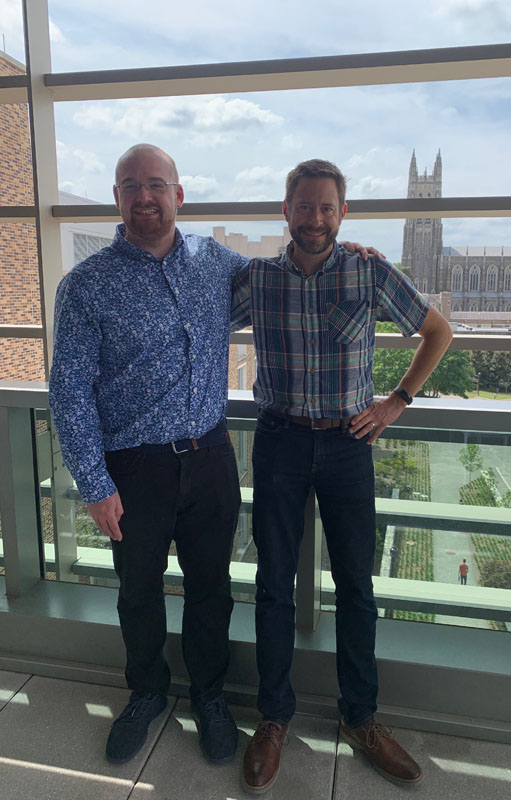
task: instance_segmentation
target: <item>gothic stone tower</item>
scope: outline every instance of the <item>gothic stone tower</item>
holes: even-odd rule
[[[435,293],[441,290],[440,281],[440,272],[442,249],[442,224],[440,219],[429,218],[407,219],[404,226],[402,260],[402,267],[409,267],[416,287],[422,292]],[[415,151],[413,151],[409,170],[408,193],[408,198],[425,197],[442,197],[442,163],[440,149],[436,157],[432,175],[428,176],[426,168],[423,175],[419,176],[416,162]]]

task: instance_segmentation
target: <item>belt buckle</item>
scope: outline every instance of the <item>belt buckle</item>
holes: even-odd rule
[[[172,450],[176,455],[179,454],[186,452],[192,448],[186,448],[182,450],[177,450],[175,446],[175,441],[171,441]]]
[[[315,424],[317,423],[321,423],[321,418],[315,419],[316,418],[311,418],[311,429],[314,430],[320,430],[322,429],[320,424]]]

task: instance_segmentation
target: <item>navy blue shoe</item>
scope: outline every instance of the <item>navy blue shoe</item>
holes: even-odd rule
[[[115,764],[122,764],[128,761],[138,753],[146,741],[149,725],[165,708],[167,704],[167,697],[158,693],[141,693],[133,692],[127,705],[112,725],[106,746],[106,759]]]
[[[236,751],[238,740],[238,730],[229,710],[224,696],[221,694],[212,701],[205,703],[198,699],[192,700],[191,706],[192,714],[198,729],[200,746],[203,754],[208,761],[215,764],[224,764],[232,760]]]

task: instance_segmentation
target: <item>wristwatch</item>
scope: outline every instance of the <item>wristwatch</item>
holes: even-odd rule
[[[406,403],[408,405],[409,405],[413,402],[413,398],[405,389],[400,386],[397,386],[397,387],[393,389],[393,392],[400,396]]]

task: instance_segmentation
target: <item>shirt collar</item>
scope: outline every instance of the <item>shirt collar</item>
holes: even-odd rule
[[[133,258],[147,258],[148,256],[154,258],[159,261],[163,259],[156,259],[156,256],[136,246],[125,238],[126,232],[126,227],[124,223],[121,223],[116,226],[116,232],[112,242],[112,246]],[[178,228],[176,226],[174,242],[169,254],[177,250],[183,243],[183,238]]]
[[[335,241],[330,255],[327,260],[323,263],[321,267],[315,274],[328,271],[337,265],[339,258],[344,252],[343,248],[339,248],[339,244]],[[300,268],[293,262],[292,257],[293,242],[290,242],[287,246],[285,251],[282,255],[282,263],[292,272],[301,276],[305,274],[301,268]]]

